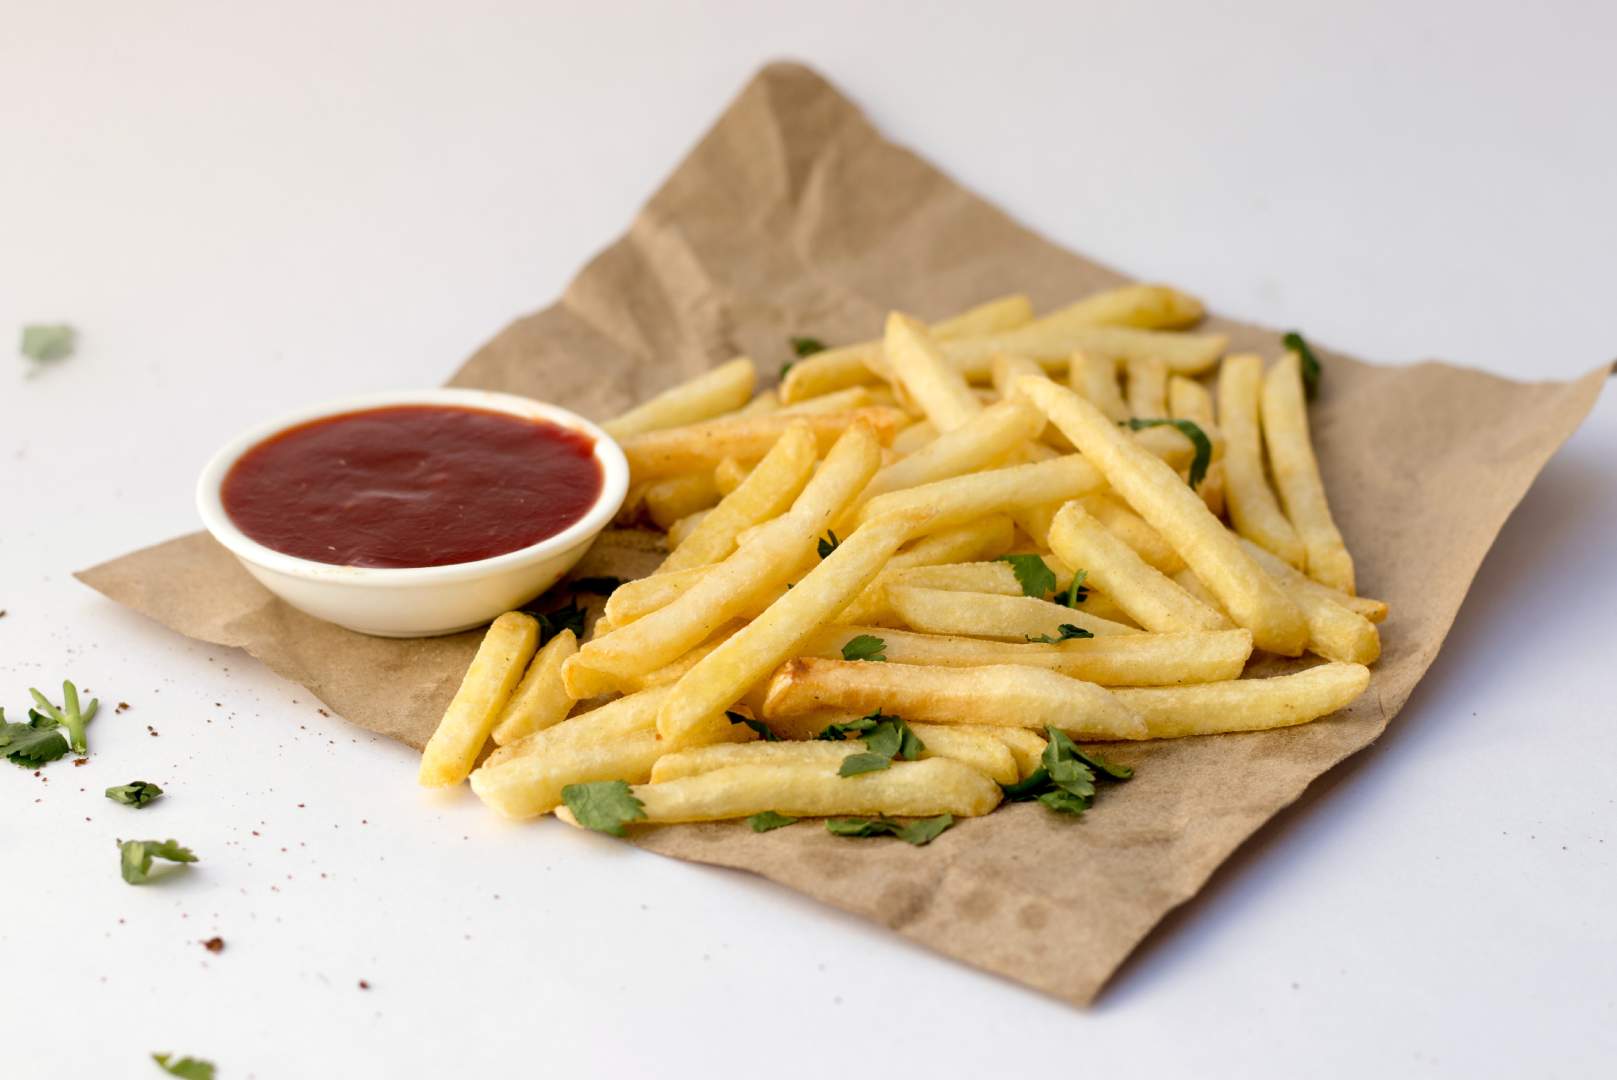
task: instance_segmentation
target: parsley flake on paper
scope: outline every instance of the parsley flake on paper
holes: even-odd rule
[[[626,836],[625,824],[646,818],[643,803],[633,795],[628,783],[622,780],[566,785],[562,790],[563,801],[581,826],[618,837]]]
[[[826,819],[827,831],[836,836],[862,838],[892,836],[916,846],[925,846],[956,822],[951,814],[944,814],[935,817],[916,820],[907,824],[899,820],[883,816],[872,818],[844,817]]]
[[[800,819],[777,813],[773,811],[765,811],[751,816],[746,819],[753,832],[762,833],[794,824]]]

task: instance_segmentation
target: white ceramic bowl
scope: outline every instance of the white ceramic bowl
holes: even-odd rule
[[[628,486],[628,465],[619,446],[595,424],[563,408],[510,394],[448,388],[362,395],[307,408],[246,431],[222,448],[201,471],[196,494],[198,511],[209,533],[235,555],[254,577],[283,600],[306,613],[359,632],[386,637],[412,637],[445,634],[473,628],[534,598],[571,569],[620,508]],[[281,553],[252,540],[236,526],[222,507],[221,484],[235,462],[252,447],[287,428],[328,416],[397,405],[440,405],[473,407],[547,421],[591,436],[603,481],[598,499],[581,519],[557,534],[525,548],[474,562],[419,568],[367,568],[327,564]]]

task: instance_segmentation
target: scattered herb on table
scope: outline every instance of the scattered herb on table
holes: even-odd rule
[[[76,341],[76,334],[72,326],[65,324],[29,324],[22,328],[19,348],[22,356],[39,363],[44,363],[64,359],[72,354]]]
[[[81,709],[77,689],[71,681],[64,679],[63,686],[64,705],[60,709],[52,703],[39,691],[33,688],[29,691],[40,711],[64,728],[71,748],[75,753],[82,754],[87,751],[86,725],[96,714],[99,703],[98,699],[92,699],[87,707]],[[31,709],[30,716],[35,715]]]
[[[133,807],[138,809],[150,804],[163,794],[163,790],[157,785],[139,779],[126,784],[105,788],[105,796],[115,802]]]
[[[35,768],[64,756],[68,750],[68,743],[56,721],[31,709],[28,722],[14,723],[4,721],[4,711],[0,708],[0,755],[20,767]]]
[[[118,844],[121,854],[121,872],[125,881],[133,885],[143,884],[151,880],[152,865],[155,858],[179,864],[193,863],[199,860],[196,855],[173,839],[165,840],[125,840]]]
[[[153,1052],[151,1058],[170,1075],[187,1080],[215,1080],[215,1067],[211,1062],[190,1057],[175,1057],[171,1054]]]

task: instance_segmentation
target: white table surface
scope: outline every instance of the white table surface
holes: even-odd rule
[[[1380,5],[1324,15],[1300,5],[1182,5],[1176,14],[1097,4],[865,11],[853,3],[754,5],[4,3],[0,21],[0,469],[0,703],[20,713],[29,687],[71,676],[131,710],[94,721],[89,764],[0,771],[0,1075],[32,1078],[157,1076],[146,1053],[170,1049],[214,1059],[223,1077],[990,1075],[1012,1068],[1134,1076],[1609,1076],[1617,1056],[1617,853],[1611,552],[1617,529],[1617,395],[1609,391],[1506,528],[1436,665],[1383,741],[1329,776],[1237,856],[1203,895],[1154,934],[1095,1007],[1084,1012],[939,957],[758,879],[658,858],[557,824],[505,825],[466,795],[434,799],[415,788],[412,753],[320,713],[307,694],[239,654],[180,639],[77,585],[70,571],[194,528],[190,483],[209,451],[244,425],[314,398],[438,382],[508,318],[550,302],[581,263],[613,236],[761,60],[791,54],[819,65],[891,132],[1049,235],[1132,272],[1185,285],[1225,312],[1288,326],[1386,363],[1437,355],[1523,378],[1574,377],[1617,352],[1611,5]],[[118,879],[115,836],[177,836],[202,855],[190,872],[139,890]],[[81,328],[79,355],[30,378],[11,353],[19,324],[56,318]],[[170,792],[138,817],[99,792],[138,776]]]

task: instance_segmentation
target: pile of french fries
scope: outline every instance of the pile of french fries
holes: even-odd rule
[[[1303,368],[1306,344],[1267,365],[1259,355],[1225,355],[1227,338],[1190,330],[1204,315],[1200,302],[1168,286],[1135,285],[1102,292],[1036,319],[1025,296],[1003,297],[931,326],[895,311],[881,339],[820,351],[789,366],[777,388],[754,395],[758,371],[743,357],[672,389],[604,425],[621,442],[633,473],[627,511],[667,531],[668,556],[654,574],[617,587],[585,642],[564,629],[541,646],[534,618],[510,612],[494,622],[420,764],[424,785],[470,784],[497,813],[519,820],[553,812],[578,824],[580,806],[614,782],[634,809],[625,819],[654,824],[741,818],[978,816],[996,809],[1005,792],[1052,762],[1049,742],[1142,740],[1265,730],[1309,722],[1343,708],[1366,690],[1387,605],[1356,595],[1353,561],[1333,521],[1310,440]],[[871,748],[859,739],[827,740],[861,718],[900,722],[908,751],[850,773],[846,760]],[[1242,678],[1255,652],[1321,661],[1274,678]],[[497,747],[473,769],[489,738]]]

